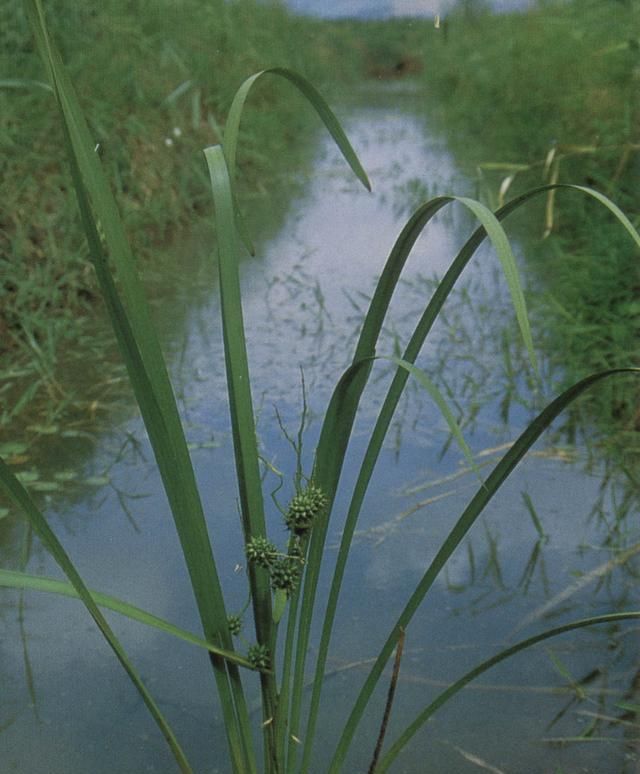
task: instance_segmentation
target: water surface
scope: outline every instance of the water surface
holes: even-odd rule
[[[327,139],[319,140],[312,175],[287,209],[282,230],[265,241],[256,235],[257,255],[241,264],[250,360],[262,451],[271,468],[264,481],[267,493],[279,486],[278,470],[290,481],[296,460],[279,422],[293,435],[298,430],[303,373],[309,410],[304,460],[307,467],[330,391],[349,361],[366,303],[412,200],[426,192],[472,190],[440,138],[430,134],[413,110],[411,94],[378,91],[343,109],[347,130],[374,184],[374,195],[361,189]],[[445,685],[507,643],[548,626],[592,614],[637,607],[637,512],[624,512],[625,486],[584,463],[586,450],[557,442],[541,442],[505,486],[442,575],[408,631],[390,739]],[[638,707],[638,628],[617,625],[566,636],[496,669],[451,702],[415,739],[393,769],[399,772],[637,772],[639,727],[632,706]],[[0,712],[2,770],[35,774],[162,772],[173,769],[166,747],[124,674],[79,604],[43,595],[6,592],[1,596],[4,700]],[[345,583],[329,664],[325,706],[314,771],[322,771],[350,704],[394,618],[478,484],[429,399],[413,384],[401,408],[366,501]],[[91,587],[119,596],[197,632],[199,626],[178,544],[143,427],[133,410],[125,407],[106,432],[58,437],[42,469],[45,480],[66,471],[78,476],[61,494],[43,495],[47,518]],[[156,309],[186,425],[230,610],[242,609],[246,595],[226,401],[215,269],[198,237],[191,257],[177,251],[156,291]],[[474,260],[419,361],[437,379],[462,425],[484,474],[552,389],[528,392],[530,373],[513,329],[513,319],[496,258],[486,250]],[[108,617],[168,717],[198,772],[227,772],[225,746],[207,660],[187,645],[113,616]],[[433,287],[473,225],[467,214],[455,208],[438,216],[416,248],[384,332],[381,351],[392,355],[405,342]],[[390,365],[378,364],[360,416],[330,534],[327,566],[332,562],[357,464],[390,373]],[[59,576],[59,571],[38,544],[24,545],[18,518],[0,521],[4,566],[17,566],[23,552],[30,572]],[[384,691],[366,719],[346,771],[367,770],[384,700]],[[272,538],[284,542],[280,517],[274,505],[268,516]]]

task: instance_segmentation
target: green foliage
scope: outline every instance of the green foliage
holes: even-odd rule
[[[320,83],[335,75],[334,63],[341,55],[317,21],[291,16],[282,5],[246,0],[200,2],[196,0],[133,2],[110,0],[97,4],[47,0],[48,21],[89,121],[90,136],[117,196],[123,221],[136,246],[136,260],[143,269],[158,248],[176,238],[209,207],[200,149],[222,139],[226,112],[238,83],[261,66],[278,63],[295,69]],[[30,423],[56,401],[63,410],[64,390],[72,390],[57,366],[63,352],[82,337],[87,323],[103,312],[71,192],[73,184],[61,151],[64,141],[61,127],[48,107],[51,96],[21,1],[0,0],[0,199],[0,355],[31,371],[34,394],[13,412],[0,414],[0,424],[15,423],[17,414],[31,412]],[[251,120],[242,133],[240,197],[257,197],[261,175],[274,176],[283,158],[293,158],[303,163],[310,123],[294,101],[281,100],[277,83],[266,81],[251,103]],[[25,389],[16,379],[16,392]]]
[[[237,653],[223,650],[200,638],[162,619],[114,597],[91,590],[90,595],[100,608],[111,610],[140,623],[150,626],[231,661],[248,668],[250,663]],[[41,576],[36,576],[21,572],[0,569],[0,586],[21,589],[30,589],[80,599],[85,596],[84,589],[80,592],[80,587],[73,584]],[[229,626],[233,633],[238,634],[241,627],[238,616],[229,616]],[[6,481],[10,480],[4,467],[2,474]]]
[[[510,201],[494,213],[475,200],[444,195],[423,204],[408,221],[392,249],[368,309],[349,368],[339,378],[325,414],[312,469],[306,478],[299,469],[294,482],[295,494],[283,517],[290,531],[287,553],[281,555],[266,534],[264,497],[239,282],[240,228],[247,228],[236,201],[235,158],[242,110],[250,90],[267,73],[298,89],[321,118],[353,171],[366,187],[369,181],[337,120],[319,93],[300,75],[281,68],[263,71],[245,81],[234,99],[223,145],[205,150],[214,198],[226,371],[240,509],[240,523],[248,564],[249,605],[253,616],[253,638],[245,659],[235,652],[232,637],[240,634],[242,616],[228,613],[175,400],[121,219],[68,75],[50,35],[40,0],[27,0],[27,10],[40,55],[44,61],[62,121],[64,139],[92,264],[151,442],[180,541],[200,615],[205,642],[120,601],[89,590],[24,487],[3,462],[0,466],[0,483],[68,577],[71,585],[9,573],[0,573],[1,583],[80,597],[149,708],[182,772],[191,770],[182,749],[99,609],[104,605],[208,649],[227,734],[230,767],[238,774],[254,773],[260,766],[240,668],[259,670],[262,709],[262,767],[267,774],[314,770],[314,747],[329,643],[353,535],[377,460],[408,378],[413,374],[439,406],[465,454],[470,453],[450,410],[429,377],[416,369],[414,363],[444,303],[471,257],[487,237],[500,258],[524,343],[533,363],[535,358],[527,310],[513,255],[501,221],[537,196],[568,188],[599,201],[640,246],[640,237],[623,213],[601,194],[579,186],[545,185]],[[352,495],[335,564],[315,662],[310,707],[302,712],[320,571],[326,561],[326,540],[359,406],[367,384],[390,302],[416,240],[437,212],[453,204],[468,208],[481,223],[456,256],[427,304],[401,357],[373,428]],[[329,769],[341,772],[352,741],[390,658],[422,602],[450,558],[509,475],[550,423],[588,388],[615,375],[640,373],[640,369],[622,368],[591,374],[559,395],[527,427],[479,487],[451,529],[393,625],[354,703]],[[420,714],[392,744],[379,765],[383,771],[426,720],[470,680],[500,662],[545,639],[586,626],[639,618],[634,611],[573,622],[544,632],[500,652],[458,680]]]
[[[637,183],[640,160],[640,6],[635,2],[577,0],[565,3],[544,3],[524,13],[502,15],[451,13],[445,30],[425,30],[424,55],[428,64],[426,91],[431,118],[438,116],[453,149],[465,163],[481,168],[482,182],[494,200],[500,192],[521,190],[542,180],[579,180],[615,199],[630,214],[636,227],[640,201]],[[538,338],[545,340],[544,350],[553,353],[565,386],[581,374],[638,360],[640,336],[640,318],[637,313],[640,266],[635,251],[603,209],[583,197],[549,197],[532,239],[537,240],[543,232],[548,239],[530,249],[530,273],[540,291],[535,299]],[[637,455],[638,391],[634,384],[615,380],[589,396],[584,408],[623,456],[634,446]],[[475,156],[469,159],[470,138]]]
[[[636,3],[625,6],[604,2],[592,2],[576,2],[542,5],[525,13],[500,15],[480,14],[470,20],[463,12],[449,15],[446,40],[442,30],[433,31],[428,56],[430,63],[429,84],[448,96],[444,105],[448,119],[461,127],[468,126],[471,115],[481,144],[500,153],[502,161],[531,163],[544,157],[553,142],[561,146],[614,145],[635,140],[633,115],[639,107],[636,96],[638,49],[634,43],[640,35],[640,15]],[[477,131],[481,127],[491,127],[491,131]]]

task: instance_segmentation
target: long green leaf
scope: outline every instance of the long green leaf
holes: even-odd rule
[[[309,81],[294,71],[284,68],[275,67],[260,71],[246,79],[237,91],[228,114],[224,137],[224,150],[231,179],[233,180],[235,175],[237,148],[241,118],[248,95],[256,82],[266,75],[275,75],[288,81],[297,88],[316,111],[334,140],[348,164],[367,190],[372,190],[368,177],[338,120],[323,97]]]
[[[238,247],[232,190],[225,156],[221,146],[214,146],[204,150],[209,170],[215,207],[218,261],[225,360],[235,459],[245,544],[253,537],[266,537],[266,531],[261,477],[243,318],[238,265]],[[273,623],[270,582],[268,572],[250,562],[248,568],[254,618],[258,642],[268,647],[272,654],[275,649],[275,628]],[[261,674],[264,722],[265,752],[268,756],[276,747],[272,720],[277,710],[277,695],[275,674]]]
[[[374,355],[376,343],[393,294],[415,242],[428,223],[440,209],[456,201],[468,208],[482,224],[461,251],[448,275],[453,278],[450,285],[443,279],[420,322],[403,359],[409,366],[413,363],[437,314],[462,270],[484,238],[488,235],[505,268],[508,283],[515,282],[516,290],[512,290],[512,297],[525,343],[531,344],[531,333],[513,256],[507,239],[497,217],[481,204],[463,197],[442,196],[432,199],[417,209],[402,230],[391,252],[377,286],[365,319],[354,357],[354,363],[365,361]],[[355,523],[380,449],[393,414],[408,375],[396,377],[391,387],[388,399],[373,432],[345,526],[323,625],[323,633],[317,661],[304,749],[303,770],[308,771],[322,685],[322,675],[339,592]],[[350,408],[342,407],[336,420],[335,397],[331,399],[318,445],[314,477],[332,500],[335,492],[360,397],[366,384],[367,373],[360,373],[357,386],[351,388]],[[329,510],[326,519],[314,529],[302,607],[296,681],[297,696],[294,701],[293,721],[297,722],[297,713],[300,709],[304,669],[315,596],[328,525]]]
[[[54,93],[50,85],[40,81],[20,78],[12,78],[10,79],[0,79],[0,88],[15,89],[30,89],[35,88],[42,89],[50,93]]]
[[[49,37],[40,0],[27,0],[26,8],[41,56],[47,68],[63,121],[76,190],[91,254],[126,366],[149,434],[184,554],[206,638],[228,651],[234,647],[226,625],[225,608],[197,486],[168,375],[116,205],[94,149],[94,145],[72,86],[56,49]],[[211,656],[225,719],[232,759],[237,770],[254,770],[252,743],[248,723],[243,723],[241,717],[248,718],[237,666]],[[98,233],[95,217],[99,217],[109,255],[115,264],[125,303],[120,301],[110,274],[105,251]]]
[[[344,527],[323,624],[323,629],[317,658],[310,710],[305,736],[304,771],[308,771],[315,726],[317,721],[325,664],[342,581],[354,532],[368,486],[389,427],[408,378],[407,370],[398,369],[376,421],[357,480]],[[485,228],[480,226],[462,248],[438,285],[417,326],[403,355],[403,360],[414,363],[444,303],[467,264],[486,236]],[[404,228],[377,287],[393,287],[417,238],[433,215],[433,200],[419,208]],[[605,205],[622,223],[636,243],[640,245],[640,238],[622,212],[609,200],[591,189],[564,184],[551,184],[532,189],[507,203],[495,213],[500,221],[533,199],[557,188],[580,192],[592,196]],[[331,428],[341,423],[334,419],[326,435],[327,442],[331,440]],[[331,458],[328,444],[329,463],[336,464]],[[373,315],[373,302],[368,314]]]
[[[469,198],[463,197],[458,200],[471,210],[482,225],[493,245],[499,258],[510,293],[518,324],[531,362],[535,371],[537,372],[537,362],[528,317],[524,295],[518,273],[516,262],[509,241],[499,220],[490,210],[479,202]]]
[[[423,370],[408,362],[400,358],[392,357],[383,359],[387,359],[409,372],[428,393],[437,406],[448,426],[450,431],[471,468],[482,482],[482,477],[479,469],[475,462],[473,455],[468,445],[465,440],[461,430],[444,397],[433,381],[431,380]]]
[[[98,592],[94,590],[89,590],[94,601],[99,607],[111,610],[144,625],[151,627],[208,651],[214,654],[248,669],[255,669],[246,659],[234,652],[221,649],[201,638],[171,623],[148,612],[115,597]],[[33,590],[77,599],[81,599],[79,592],[72,584],[52,578],[34,575],[23,572],[0,569],[0,586],[8,588]]]
[[[220,212],[236,211],[236,225],[245,243],[250,243],[235,205],[233,188],[235,175],[237,147],[241,119],[245,104],[251,90],[258,80],[268,74],[279,76],[287,80],[296,87],[316,111],[338,146],[348,164],[366,188],[370,190],[370,184],[366,174],[337,119],[320,93],[305,79],[295,72],[282,68],[273,68],[256,73],[246,80],[237,91],[230,109],[224,135],[224,154],[227,164],[225,170],[220,163],[217,173],[214,169],[214,152],[210,149],[206,152],[215,195],[219,240],[221,224]],[[234,387],[229,386],[232,416],[237,415],[233,425],[239,428],[234,434],[238,439],[235,445],[237,466],[240,472],[241,486],[246,486],[246,472],[251,471],[249,481],[254,480],[255,468],[245,453],[237,450],[243,448],[240,429],[246,426],[253,433],[253,416],[248,389],[248,367],[240,364],[246,364],[246,350],[241,318],[240,296],[236,265],[237,257],[236,234],[232,230],[232,223],[229,217],[224,226],[225,232],[222,236],[225,254],[232,256],[226,261],[220,260],[221,284],[221,294],[233,300],[226,305],[231,312],[225,315],[223,302],[223,318],[239,315],[240,321],[229,319],[228,328],[236,331],[237,335],[224,336],[228,377],[230,382],[234,382],[233,371],[238,375]],[[270,608],[270,594],[259,576],[252,584],[258,600],[253,602],[258,611],[256,623],[259,639],[261,630],[267,631],[267,621],[257,623]],[[238,421],[236,406],[238,402],[246,407],[245,416],[249,419],[248,423]],[[255,507],[248,512],[255,513],[257,519],[262,511],[261,499],[255,496]],[[245,537],[249,534],[262,534],[264,528],[260,523],[249,533],[245,524]],[[235,397],[236,387],[245,392],[245,398]],[[289,637],[293,636],[294,627],[288,626]],[[227,280],[226,292],[223,286],[223,272]],[[232,268],[233,279],[230,270],[222,268],[224,263]],[[275,631],[271,630],[270,640],[274,641]],[[271,715],[270,710],[266,709],[267,720]],[[288,640],[287,650],[291,650],[291,644]],[[235,350],[237,356],[228,354]],[[262,641],[268,641],[263,633]],[[225,203],[218,202],[223,196]],[[272,693],[269,703],[274,701]],[[244,443],[245,450],[250,448]]]
[[[545,631],[517,643],[481,663],[453,683],[422,711],[410,725],[402,732],[376,767],[376,774],[383,774],[389,767],[419,729],[433,716],[435,712],[472,681],[495,666],[519,653],[532,647],[541,642],[568,632],[596,625],[617,623],[623,621],[640,619],[640,610],[596,616],[571,622]]]
[[[27,519],[33,530],[52,555],[70,581],[78,596],[83,602],[99,629],[140,694],[144,702],[167,742],[181,771],[186,774],[191,772],[191,768],[171,728],[143,682],[122,646],[98,607],[91,593],[80,576],[70,558],[24,487],[1,458],[0,460],[0,483],[11,500]]]
[[[358,178],[368,190],[372,190],[368,178],[339,122],[322,96],[309,81],[297,73],[288,69],[275,67],[259,71],[245,80],[235,94],[229,113],[224,134],[224,151],[227,162],[239,236],[252,255],[254,251],[250,237],[236,201],[235,192],[236,160],[241,118],[247,98],[254,85],[265,75],[275,75],[286,80],[295,86],[316,111],[339,148],[347,162]]]
[[[115,203],[103,174],[82,114],[58,55],[47,35],[40,0],[32,0],[28,5],[40,50],[47,64],[63,118],[69,142],[72,167],[82,188],[78,191],[85,228],[90,230],[91,257],[101,282],[105,299],[110,306],[111,318],[121,345],[123,356],[147,425],[169,496],[182,533],[190,533],[185,539],[189,553],[197,554],[190,568],[199,578],[194,582],[196,590],[210,583],[214,572],[204,518],[194,530],[196,517],[186,515],[192,510],[202,510],[195,505],[199,499],[174,399],[158,341],[150,319],[148,306],[134,267],[134,262]],[[109,279],[108,263],[95,224],[92,206],[98,214],[110,255],[116,266],[125,301],[124,305],[119,302],[113,281]],[[209,600],[202,605],[212,607]]]
[[[406,629],[422,601],[447,561],[466,535],[471,527],[509,475],[542,433],[560,413],[564,409],[587,389],[602,379],[618,374],[632,373],[640,375],[640,368],[620,368],[597,373],[585,378],[565,391],[553,401],[532,421],[497,465],[463,512],[438,551],[392,628],[357,698],[335,752],[329,771],[334,774],[340,771],[355,732],[385,666],[393,651],[399,629]]]

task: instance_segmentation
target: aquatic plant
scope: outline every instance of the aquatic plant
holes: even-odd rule
[[[419,207],[406,224],[393,247],[366,314],[350,367],[340,376],[326,410],[312,468],[307,477],[299,470],[294,483],[296,493],[282,517],[290,535],[284,552],[268,536],[237,264],[243,242],[250,244],[247,224],[234,195],[236,150],[243,107],[253,87],[264,77],[281,77],[300,91],[319,115],[360,182],[369,188],[368,178],[336,118],[315,88],[294,72],[277,68],[257,73],[243,83],[231,106],[223,144],[205,150],[214,197],[225,359],[237,479],[255,641],[243,656],[232,641],[242,628],[241,616],[229,614],[213,554],[202,504],[172,389],[120,217],[73,89],[48,30],[40,0],[29,0],[26,7],[62,119],[80,214],[109,315],[151,443],[180,540],[205,636],[198,637],[131,605],[88,589],[63,547],[27,491],[4,462],[0,462],[0,483],[68,577],[69,584],[18,572],[0,571],[0,584],[80,597],[133,683],[164,736],[181,771],[192,771],[185,751],[100,609],[111,609],[207,650],[218,690],[228,745],[229,768],[238,774],[263,770],[270,773],[317,771],[313,755],[329,644],[355,528],[389,426],[408,379],[413,376],[432,396],[471,464],[472,457],[445,401],[429,377],[414,364],[447,296],[478,247],[488,237],[500,258],[524,342],[535,369],[535,357],[524,298],[509,242],[500,222],[530,200],[551,190],[551,186],[540,187],[507,203],[494,213],[470,198],[440,195]],[[401,358],[390,358],[397,368],[369,438],[344,522],[315,660],[309,707],[302,708],[313,623],[319,607],[318,582],[341,476],[359,405],[377,354],[376,347],[389,304],[414,243],[436,212],[454,203],[468,208],[480,223],[451,264],[421,315]],[[396,652],[391,688],[370,771],[384,772],[424,723],[471,680],[500,662],[546,639],[587,626],[640,618],[640,610],[596,616],[549,629],[501,651],[455,681],[417,715],[384,752],[383,743],[394,694],[404,637],[418,608],[447,561],[517,464],[560,412],[587,389],[613,374],[640,373],[640,369],[624,368],[589,375],[553,400],[527,427],[478,488],[435,555],[392,627],[358,695],[333,753],[329,772],[340,772],[365,711],[391,657]],[[262,757],[257,750],[243,680],[243,669],[259,672],[262,714]],[[593,197],[607,207],[640,247],[640,237],[624,214],[603,195],[581,186],[555,185]]]
[[[478,162],[478,184],[486,198],[497,200],[543,181],[582,181],[605,192],[629,213],[637,213],[640,207],[637,182],[640,145],[637,92],[640,7],[637,3],[574,0],[558,3],[532,4],[527,13],[500,14],[453,12],[448,16],[449,32],[423,29],[423,55],[429,57],[426,111],[451,138],[450,149],[460,160]],[[636,351],[640,333],[637,299],[638,273],[637,254],[607,212],[583,197],[557,195],[552,189],[524,234],[549,237],[528,251],[527,266],[539,289],[536,301],[543,324],[536,337],[567,386],[581,374],[629,363],[629,353]],[[611,464],[621,470],[637,452],[637,386],[634,380],[613,380],[591,393],[576,410],[609,444]],[[493,131],[477,133],[476,126],[493,125]],[[465,154],[473,138],[474,160]],[[585,331],[589,330],[590,344],[584,347]]]
[[[210,201],[200,149],[222,134],[223,116],[238,83],[264,61],[276,61],[322,82],[335,73],[340,50],[340,78],[349,78],[351,45],[346,41],[338,46],[320,22],[292,15],[284,5],[246,0],[182,0],[178,3],[145,4],[106,0],[97,5],[51,0],[45,3],[50,28],[90,117],[94,146],[117,191],[118,205],[141,266],[155,265],[164,245],[184,237],[194,213],[202,213]],[[2,202],[0,260],[4,270],[0,287],[0,375],[7,400],[0,402],[0,433],[18,425],[52,427],[69,407],[87,398],[66,376],[60,362],[95,334],[92,323],[101,304],[78,218],[62,147],[63,136],[56,112],[47,109],[52,95],[43,75],[22,1],[0,3],[0,105],[3,169],[0,184]],[[244,159],[241,192],[257,196],[262,176],[278,176],[279,159],[285,154],[304,166],[314,119],[288,100],[279,99],[278,82],[264,84],[243,134]],[[108,335],[99,345],[107,353],[113,343]],[[26,370],[30,389],[22,389]],[[21,214],[29,212],[28,224]]]

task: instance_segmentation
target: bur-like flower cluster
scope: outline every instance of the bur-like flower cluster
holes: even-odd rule
[[[270,574],[272,588],[275,590],[284,590],[289,596],[295,589],[301,576],[301,560],[288,556],[280,559],[271,567]]]
[[[250,539],[247,544],[245,550],[248,561],[252,562],[266,569],[270,570],[277,558],[278,551],[276,546],[265,537],[255,536]]]
[[[291,534],[286,555],[280,554],[276,546],[264,536],[255,536],[250,539],[245,546],[246,557],[249,562],[268,570],[272,589],[276,591],[284,591],[289,597],[297,586],[300,580],[304,563],[304,546],[306,546],[306,536],[317,518],[327,506],[328,499],[321,489],[311,483],[307,488],[301,491],[293,497],[285,515],[285,523]],[[240,631],[240,622],[229,618],[229,630],[233,635]]]
[[[256,669],[270,669],[270,655],[267,646],[258,644],[255,644],[250,647],[247,654],[247,659],[252,666]]]
[[[292,500],[289,506],[285,519],[286,525],[294,534],[299,535],[303,534],[309,530],[317,518],[327,506],[327,498],[320,488],[310,484],[306,489],[298,493]]]
[[[233,636],[238,636],[242,629],[242,618],[238,615],[229,615],[227,618],[227,624],[229,632]]]

